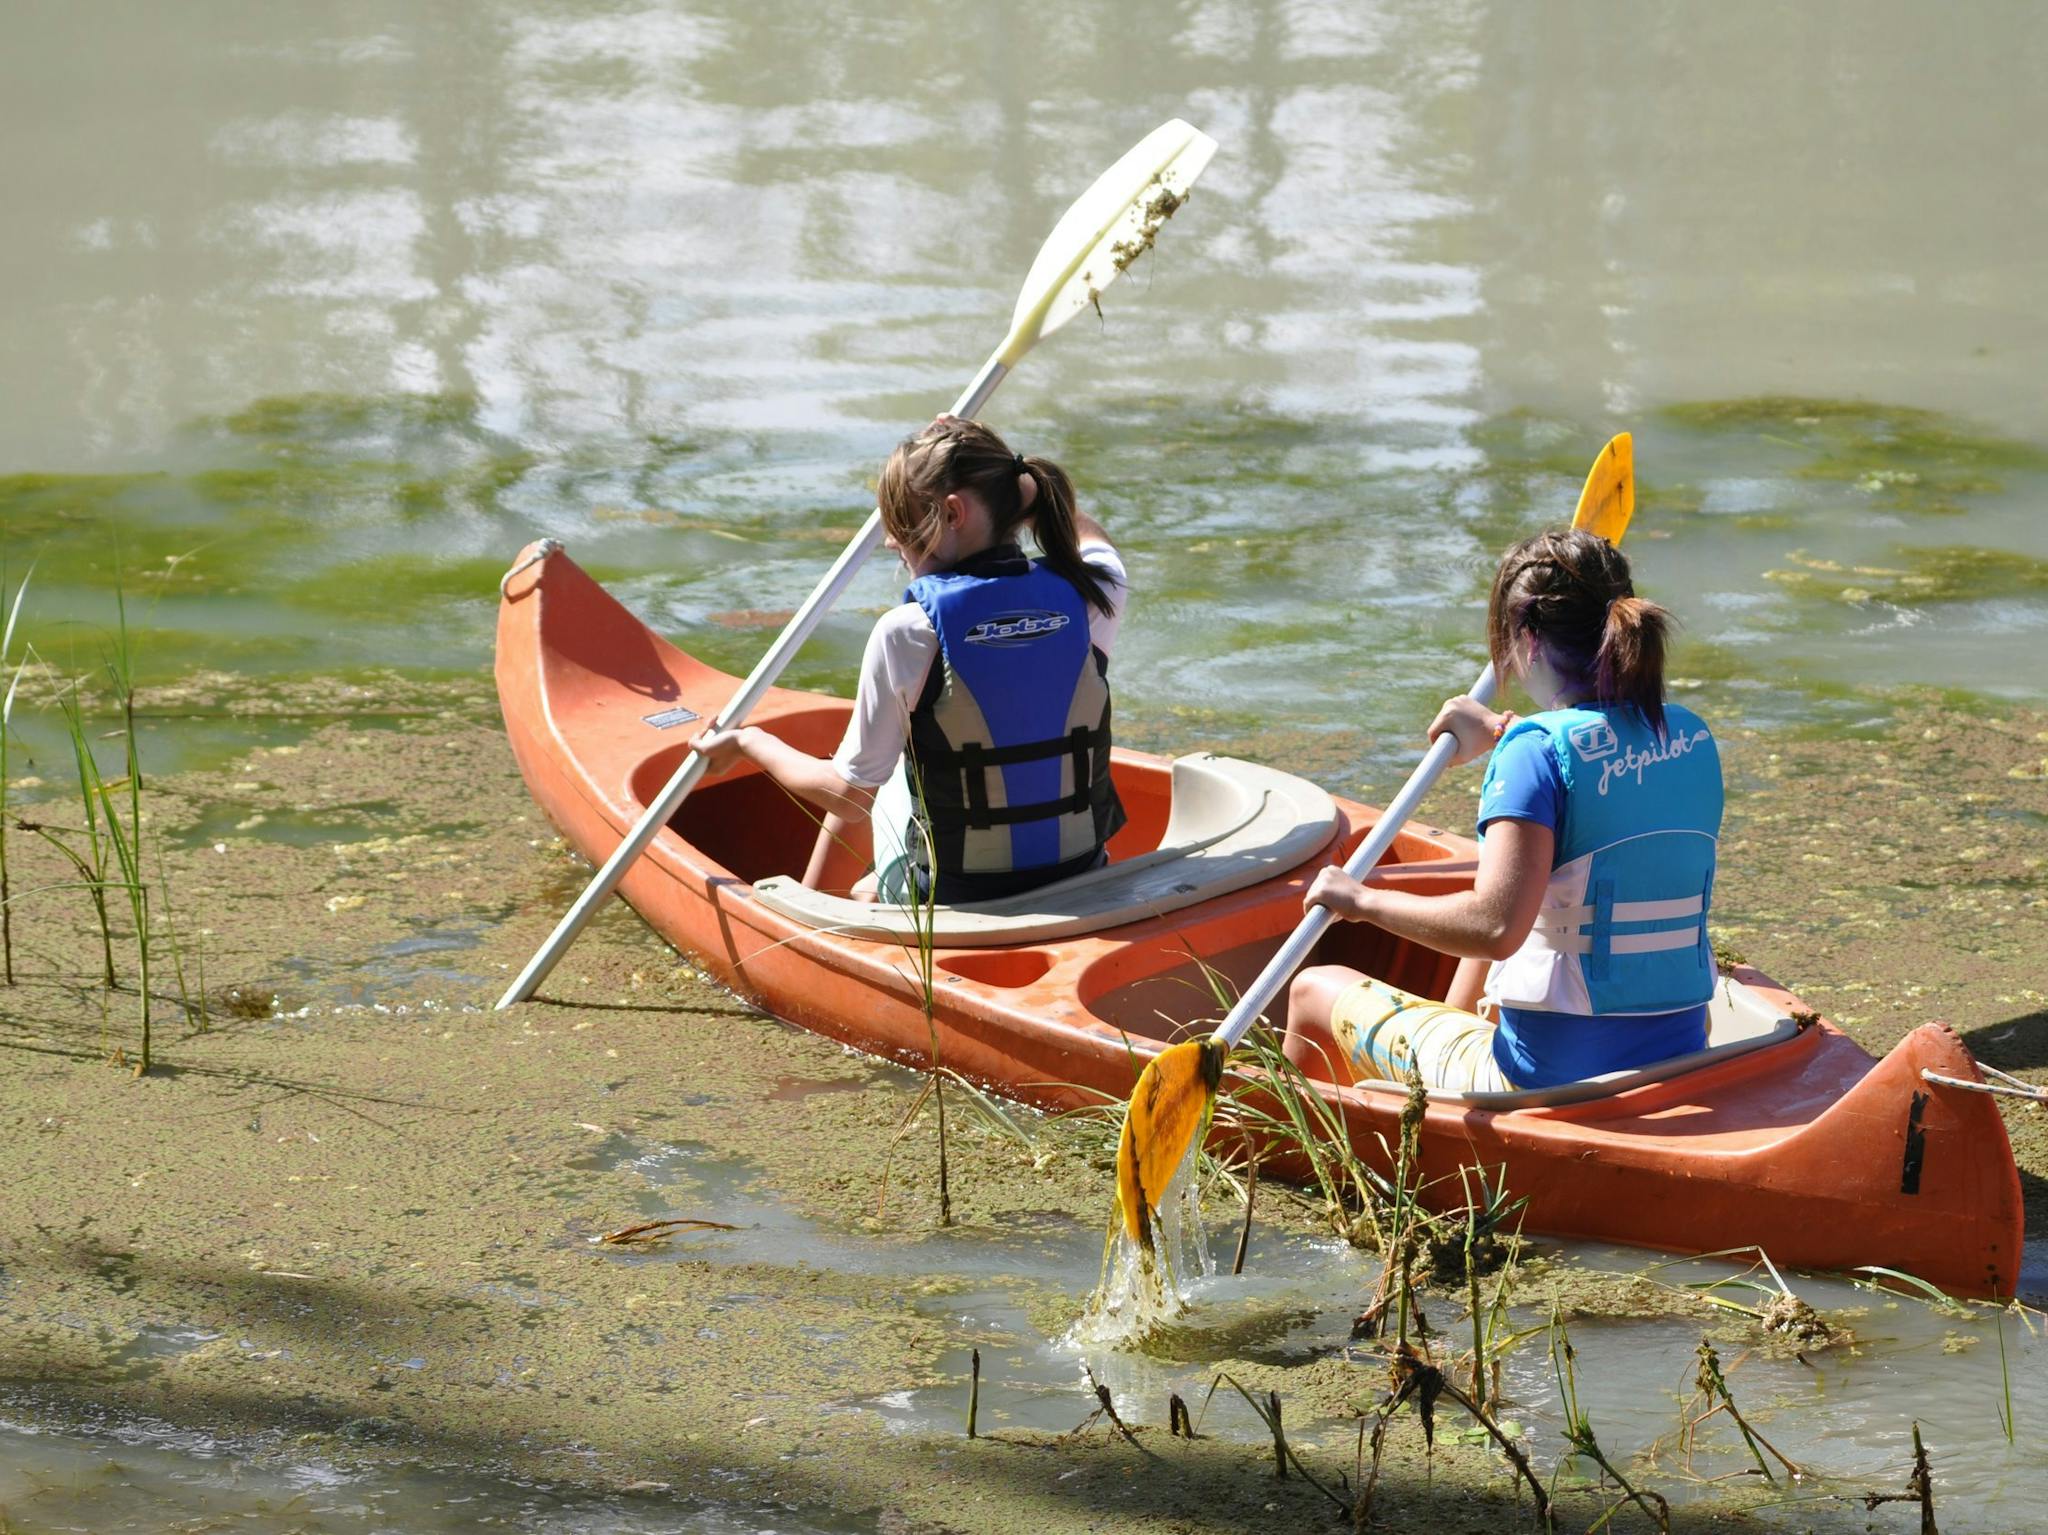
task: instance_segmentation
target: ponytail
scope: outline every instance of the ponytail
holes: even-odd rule
[[[1047,567],[1076,587],[1086,602],[1108,616],[1115,608],[1100,572],[1080,557],[1073,485],[1066,473],[1049,459],[1014,455],[998,435],[980,422],[946,417],[900,444],[885,464],[876,491],[886,530],[903,548],[930,549],[942,524],[941,505],[948,494],[964,489],[973,491],[988,509],[997,543],[1013,541],[1019,529],[1029,520]]]
[[[1664,731],[1664,665],[1669,616],[1663,608],[1631,594],[1613,599],[1607,611],[1594,664],[1594,685],[1599,700],[1627,703],[1638,709],[1653,730]]]
[[[1018,522],[1028,514],[1046,565],[1076,588],[1090,605],[1106,615],[1114,614],[1114,606],[1099,571],[1082,558],[1079,551],[1074,488],[1068,475],[1056,463],[1041,457],[1019,459],[1023,467],[1019,488],[1029,485],[1034,492],[1020,494]],[[1006,536],[1008,530],[998,516],[998,536]]]
[[[1533,633],[1559,680],[1590,690],[1596,702],[1632,705],[1655,731],[1664,729],[1664,663],[1671,616],[1662,608],[1635,595],[1628,562],[1613,544],[1586,531],[1552,530],[1517,543],[1504,556],[1493,583],[1488,612],[1489,652],[1497,670],[1505,673],[1517,634]]]

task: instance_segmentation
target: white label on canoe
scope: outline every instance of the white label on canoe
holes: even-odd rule
[[[701,716],[696,712],[684,707],[678,706],[642,717],[644,722],[655,728],[664,730],[682,724],[698,720]]]

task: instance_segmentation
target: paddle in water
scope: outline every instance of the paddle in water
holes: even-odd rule
[[[1159,1216],[1177,1177],[1208,1128],[1228,1055],[1296,972],[1334,918],[1320,906],[1307,914],[1210,1036],[1167,1046],[1146,1065],[1136,1083],[1120,1138],[1117,1159],[1117,1207],[1122,1233],[1142,1253],[1152,1253]],[[1603,448],[1586,481],[1571,525],[1619,544],[1625,533],[1634,509],[1631,437],[1621,433]],[[1354,878],[1363,878],[1377,863],[1454,754],[1457,741],[1447,733],[1439,737],[1343,869]],[[1498,687],[1490,662],[1469,692],[1482,703],[1490,702]]]
[[[1156,129],[1105,172],[1065,213],[1041,248],[1025,280],[1007,335],[948,413],[972,418],[1031,347],[1088,307],[1098,309],[1101,292],[1147,250],[1215,152],[1215,141],[1177,118]],[[501,1010],[530,996],[704,774],[706,762],[692,750],[495,1006]],[[743,722],[883,539],[879,509],[871,514],[733,697],[707,726],[705,731],[733,729]]]

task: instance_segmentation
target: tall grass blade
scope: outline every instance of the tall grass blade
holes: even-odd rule
[[[12,946],[12,911],[7,849],[8,801],[11,778],[10,747],[12,713],[27,660],[25,656],[21,663],[14,668],[4,700],[0,702],[0,973],[9,987],[15,983]],[[0,637],[0,672],[10,664],[13,636],[33,570],[32,565],[29,573],[23,577],[10,606],[4,632]]]

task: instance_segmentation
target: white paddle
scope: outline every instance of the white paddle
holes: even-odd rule
[[[1045,242],[1025,279],[1008,334],[948,413],[973,418],[1006,375],[1036,343],[1098,300],[1100,292],[1147,250],[1217,149],[1214,140],[1177,118],[1156,129],[1105,172],[1066,212]],[[622,877],[703,776],[705,760],[692,750],[495,1006],[501,1010],[531,995]],[[865,522],[733,697],[705,728],[725,730],[742,723],[883,539],[879,508]]]

